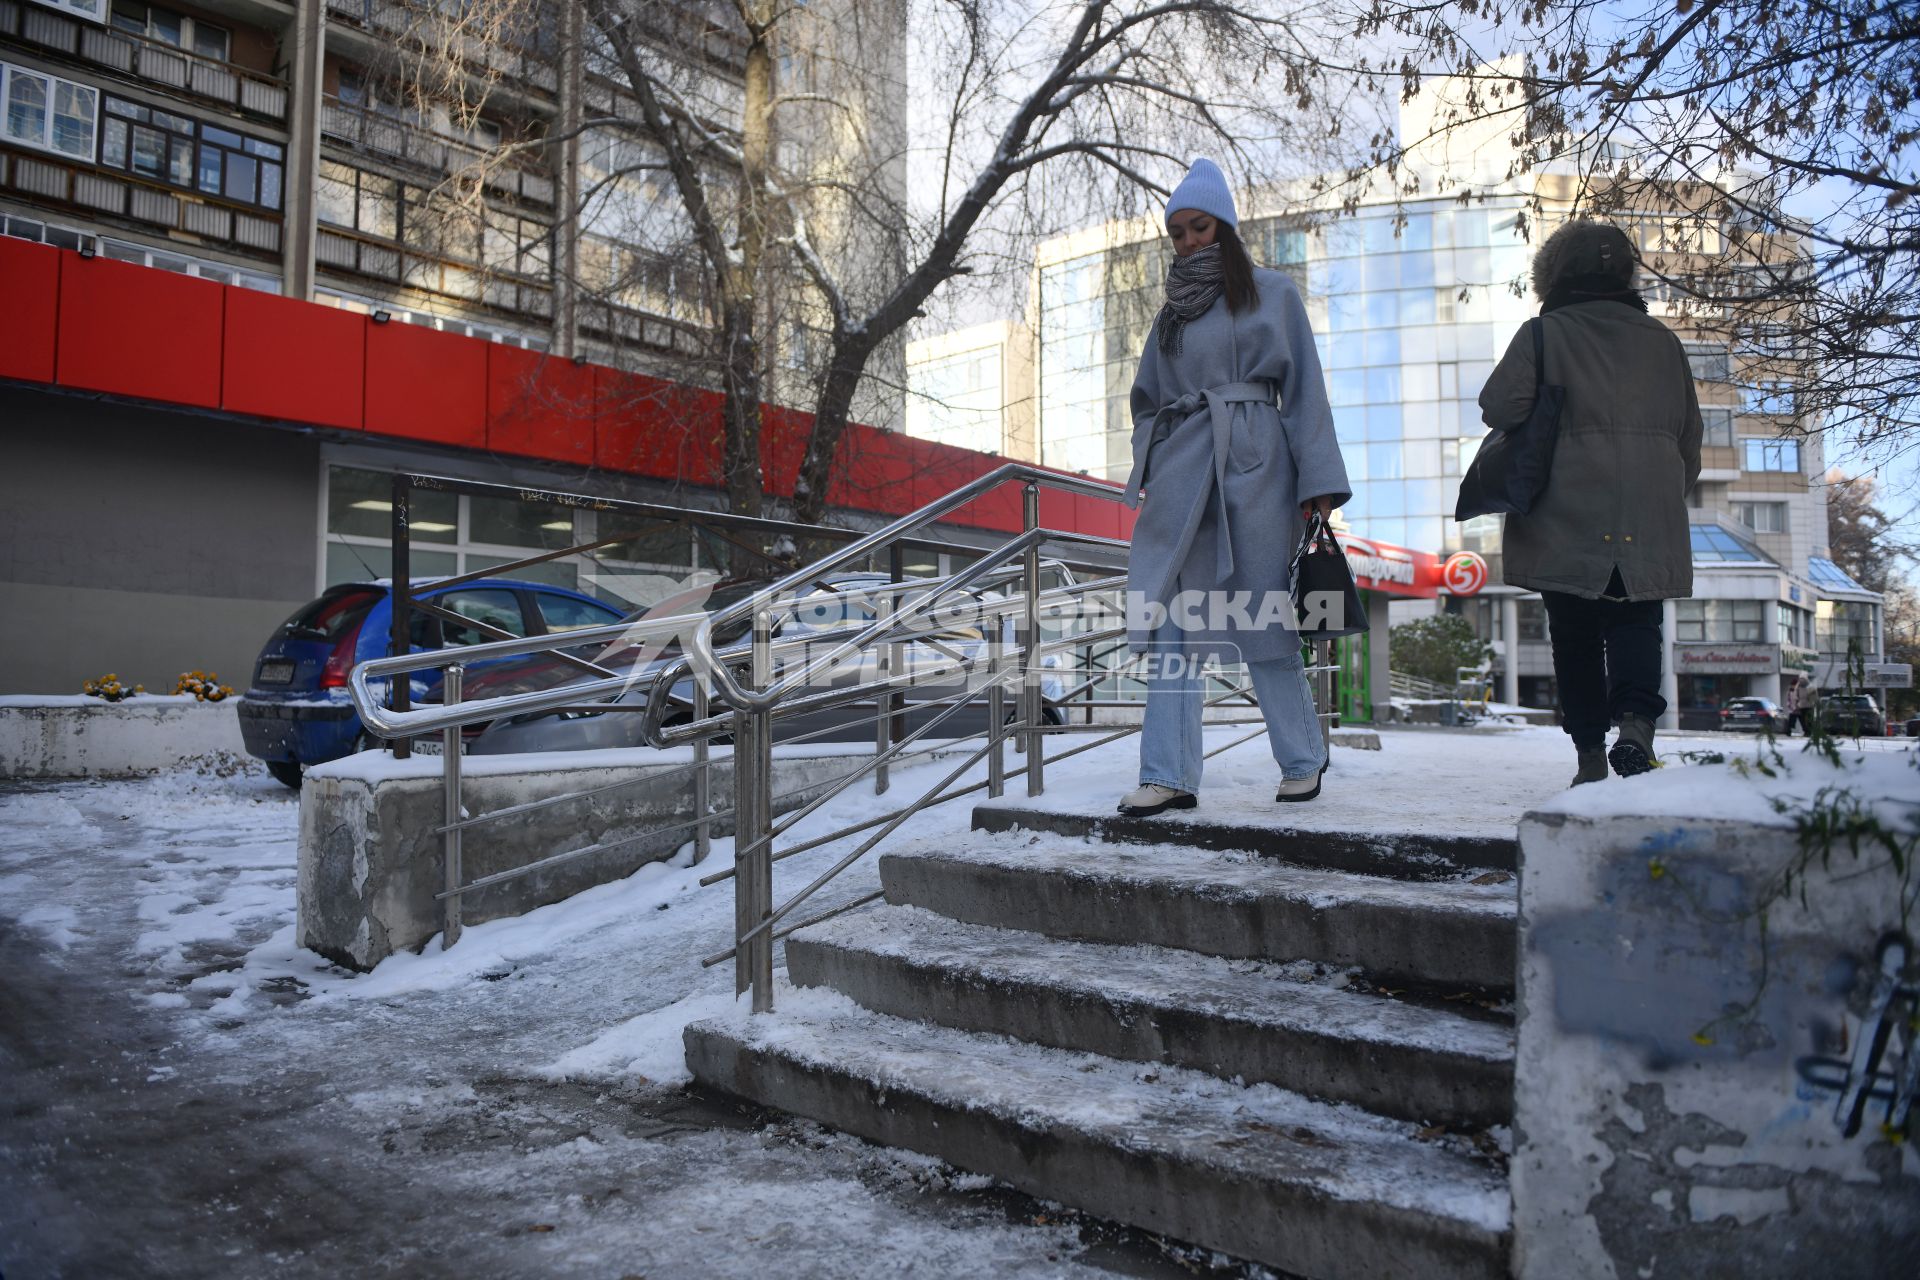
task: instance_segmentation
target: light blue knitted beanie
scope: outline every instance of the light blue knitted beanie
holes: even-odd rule
[[[1178,211],[1190,209],[1207,213],[1237,230],[1237,214],[1225,176],[1219,167],[1210,159],[1198,158],[1193,161],[1188,173],[1169,198],[1166,209],[1168,219]]]

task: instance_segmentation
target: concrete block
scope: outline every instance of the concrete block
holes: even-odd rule
[[[1508,1195],[1499,1171],[1416,1136],[1411,1126],[1260,1085],[1243,1087],[1174,1066],[1148,1067],[884,1017],[822,992],[781,993],[778,1012],[692,1024],[685,1033],[689,1068],[700,1083],[880,1142],[916,1150],[992,1176],[1032,1194],[1317,1280],[1499,1278],[1507,1276]]]
[[[218,754],[245,755],[233,699],[203,703],[189,696],[141,696],[117,703],[84,696],[11,695],[0,698],[0,779],[107,778],[135,777],[177,767],[194,758]]]
[[[1410,882],[1324,871],[1169,845],[1100,845],[1053,834],[1011,832],[997,835],[978,833],[964,849],[915,844],[881,854],[880,871],[888,902],[917,906],[959,920],[1100,942],[1150,944],[1220,956],[1279,960],[1312,959],[1343,967],[1358,966],[1379,979],[1451,992],[1463,986],[1508,991],[1514,983],[1515,884]]]
[[[1134,1061],[1186,1066],[1223,1078],[1268,1083],[1309,1096],[1360,1105],[1383,1115],[1448,1125],[1487,1126],[1511,1119],[1512,1026],[1326,984],[1290,980],[1259,966],[1160,947],[1106,945],[1044,938],[1032,933],[961,923],[908,907],[875,907],[799,931],[786,941],[788,975],[797,986],[829,986],[876,1012]]]
[[[303,780],[297,883],[299,944],[348,967],[365,971],[399,950],[416,950],[443,930],[444,905],[434,898],[444,887],[444,800],[441,759],[429,756],[396,762],[384,752],[367,752],[309,770]],[[529,911],[602,883],[624,878],[649,862],[664,860],[691,839],[692,793],[686,770],[675,767],[679,754],[640,750],[465,758],[462,799],[470,816],[619,783],[618,787],[466,829],[461,864],[467,882],[573,848],[618,841],[619,846],[463,896],[463,921],[469,925]],[[778,813],[807,803],[858,763],[844,754],[775,758],[773,787]],[[731,809],[732,762],[716,752],[711,775],[715,808]],[[732,834],[730,818],[714,822],[715,835]]]
[[[1908,1277],[1920,1275],[1920,1153],[1883,1130],[1891,1101],[1920,1092],[1915,1025],[1920,979],[1899,876],[1884,849],[1867,842],[1858,859],[1842,847],[1807,868],[1804,896],[1768,892],[1802,852],[1796,831],[1761,802],[1756,822],[1712,815],[1737,781],[1764,800],[1789,788],[1813,789],[1803,773],[1824,772],[1835,786],[1855,779],[1804,757],[1786,765],[1792,781],[1753,772],[1715,787],[1707,769],[1670,769],[1635,783],[1634,816],[1538,814],[1523,821],[1514,1190],[1517,1274],[1527,1280],[1591,1277]],[[1894,825],[1914,817],[1912,769],[1894,768],[1879,812]]]

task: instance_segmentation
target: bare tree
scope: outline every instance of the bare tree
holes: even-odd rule
[[[1646,265],[1684,323],[1727,344],[1756,411],[1776,413],[1790,430],[1835,430],[1884,459],[1920,443],[1920,121],[1920,8],[1887,0],[1686,0],[1627,9],[1601,0],[1470,0],[1441,7],[1412,0],[1358,0],[1345,14],[1361,57],[1325,61],[1328,74],[1350,73],[1411,99],[1428,77],[1450,75],[1466,86],[1423,138],[1377,139],[1370,162],[1393,174],[1403,195],[1433,184],[1470,199],[1472,180],[1449,181],[1407,161],[1452,133],[1497,130],[1512,147],[1505,178],[1560,175],[1568,182],[1536,184],[1536,212],[1638,219]]]
[[[1144,209],[1199,154],[1213,155],[1251,187],[1351,159],[1352,120],[1371,109],[1318,66],[1312,52],[1333,37],[1303,0],[814,0],[474,0],[415,43],[465,51],[451,69],[412,72],[420,96],[472,103],[497,88],[488,40],[578,35],[587,83],[577,118],[550,121],[546,138],[502,138],[492,163],[578,135],[582,151],[578,184],[559,211],[552,270],[588,296],[618,297],[675,323],[675,359],[715,385],[723,397],[723,479],[732,510],[761,512],[763,407],[772,399],[813,413],[792,514],[821,522],[848,424],[900,399],[905,331],[954,280],[1025,290],[1034,239]],[[484,223],[483,163],[448,190]]]

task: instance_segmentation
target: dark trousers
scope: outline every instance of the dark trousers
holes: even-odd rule
[[[1656,721],[1668,707],[1660,692],[1663,604],[1659,600],[1634,602],[1608,598],[1590,599],[1549,591],[1541,593],[1547,613],[1564,729],[1579,749],[1603,745],[1609,725],[1630,712]],[[1617,575],[1609,586],[1624,592]]]

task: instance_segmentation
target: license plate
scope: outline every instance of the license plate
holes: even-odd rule
[[[295,664],[290,661],[263,662],[260,668],[257,682],[262,685],[284,685],[290,683],[293,677]]]

